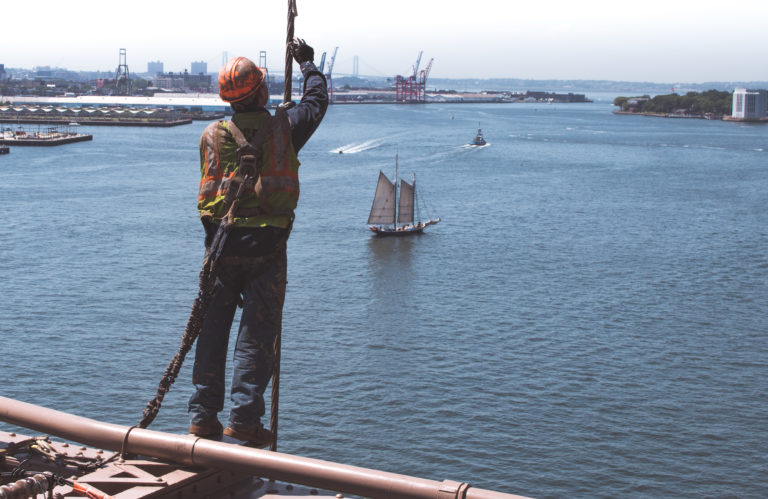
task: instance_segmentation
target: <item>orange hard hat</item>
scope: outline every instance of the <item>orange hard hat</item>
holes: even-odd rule
[[[266,69],[260,68],[248,58],[242,57],[237,57],[229,60],[221,70],[218,77],[219,89],[219,94],[222,100],[229,102],[238,102],[246,99],[254,95],[263,83],[266,76]]]

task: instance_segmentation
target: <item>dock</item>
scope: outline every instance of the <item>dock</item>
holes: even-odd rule
[[[0,122],[19,124],[58,125],[66,125],[70,123],[93,126],[130,126],[153,127],[171,127],[193,123],[193,114],[200,114],[203,119],[207,119],[209,114],[185,112],[176,109],[166,108],[137,108],[117,106],[93,107],[70,107],[46,105],[18,104],[20,105],[0,105]]]
[[[3,128],[0,132],[0,147],[12,145],[15,146],[53,146],[85,141],[91,141],[94,137],[90,134],[78,133],[71,130],[71,127],[53,126],[42,129],[38,126],[37,130],[33,131],[29,131],[25,130],[21,127],[9,128]],[[9,148],[5,147],[7,153]]]

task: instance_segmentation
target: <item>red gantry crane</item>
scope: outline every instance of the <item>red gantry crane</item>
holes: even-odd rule
[[[400,75],[396,75],[396,102],[407,103],[414,103],[425,102],[425,96],[426,80],[429,74],[434,59],[430,59],[429,63],[425,69],[419,71],[419,67],[423,52],[421,50],[413,68],[412,74],[407,77]]]

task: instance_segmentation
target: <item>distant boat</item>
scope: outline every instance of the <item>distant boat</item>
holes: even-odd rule
[[[475,137],[471,143],[469,144],[472,145],[479,146],[486,145],[487,143],[484,138],[480,126],[478,126],[477,133]]]
[[[418,214],[414,217],[417,197],[416,188],[415,173],[411,184],[398,179],[398,155],[396,155],[395,174],[395,182],[390,181],[384,173],[380,171],[378,182],[368,221],[370,230],[378,236],[420,234],[427,226],[439,223],[441,218],[432,219],[422,222]]]

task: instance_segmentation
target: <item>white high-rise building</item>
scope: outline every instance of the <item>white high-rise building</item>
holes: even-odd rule
[[[755,119],[764,119],[768,114],[768,91],[763,89],[750,89],[738,88],[734,90],[732,108],[732,117],[746,120]]]

